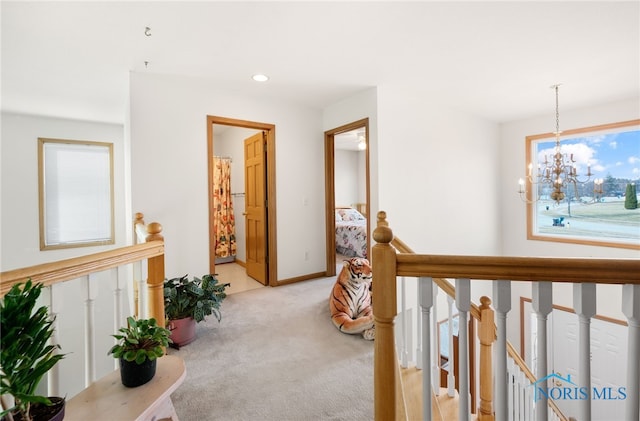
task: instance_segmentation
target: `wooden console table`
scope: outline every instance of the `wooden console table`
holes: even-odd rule
[[[133,388],[128,388],[121,384],[120,370],[116,370],[95,382],[71,399],[66,403],[65,416],[65,421],[108,420],[121,420],[154,421],[166,420],[179,421],[169,395],[181,385],[186,375],[186,370],[184,362],[181,358],[171,355],[165,355],[157,360],[157,370],[153,379],[144,385]]]

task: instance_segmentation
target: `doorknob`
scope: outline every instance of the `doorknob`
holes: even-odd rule
[[[241,215],[245,216],[249,214],[247,212],[242,212],[244,213]]]

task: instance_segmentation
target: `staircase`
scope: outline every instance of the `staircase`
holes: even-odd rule
[[[406,410],[406,420],[423,420],[422,401],[422,371],[413,366],[406,368],[400,368],[400,383],[404,393],[404,398]],[[441,387],[437,396],[432,394],[433,421],[446,421],[458,419],[458,395],[456,391],[452,398],[447,393],[447,389]],[[470,420],[477,420],[476,416],[472,415]]]
[[[628,341],[626,352],[626,370],[625,399],[618,404],[627,420],[638,420],[640,416],[640,321],[640,259],[616,259],[422,255],[414,253],[393,235],[384,212],[379,212],[372,253],[373,285],[373,305],[376,328],[374,359],[374,392],[375,420],[380,421],[399,419],[420,420],[455,419],[466,421],[477,411],[477,420],[530,420],[543,421],[568,419],[557,410],[558,385],[548,379],[557,376],[547,358],[548,317],[553,307],[553,283],[567,283],[573,286],[574,311],[579,318],[580,330],[575,349],[566,350],[575,356],[579,375],[573,377],[576,387],[589,391],[595,390],[597,385],[591,383],[590,323],[595,314],[597,284],[620,285],[622,313],[627,317]],[[535,369],[529,371],[507,342],[507,317],[512,308],[511,286],[512,282],[525,282],[531,287],[532,307],[536,320]],[[439,289],[455,302],[459,328],[458,394],[440,387],[439,349],[437,345],[437,293]],[[417,278],[417,291],[413,293],[417,300],[419,347],[417,362],[419,370],[414,367],[406,368],[405,348],[397,351],[395,327],[399,297],[404,282],[398,282],[403,278]],[[475,306],[470,299],[472,282],[492,282],[493,298],[483,297],[481,306]],[[598,392],[576,402],[574,418],[591,421],[591,409],[598,399]],[[473,380],[474,370],[471,365],[476,353],[469,350],[476,337],[468,325],[472,325],[477,319],[479,380]],[[471,397],[473,383],[478,385],[476,404]],[[432,396],[432,389],[439,392],[437,396]],[[424,406],[424,397],[431,402]],[[455,286],[446,280],[453,279]]]

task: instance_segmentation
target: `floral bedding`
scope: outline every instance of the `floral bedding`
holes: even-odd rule
[[[336,249],[337,253],[350,257],[360,257],[367,258],[367,235],[366,218],[355,209],[347,209],[341,208],[336,210]]]

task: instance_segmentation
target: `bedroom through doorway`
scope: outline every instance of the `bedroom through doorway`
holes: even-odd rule
[[[368,117],[325,132],[325,144],[326,228],[326,253],[327,259],[326,276],[334,276],[342,267],[342,261],[351,257],[362,257],[369,258],[371,246],[369,242],[370,234],[370,206]]]

